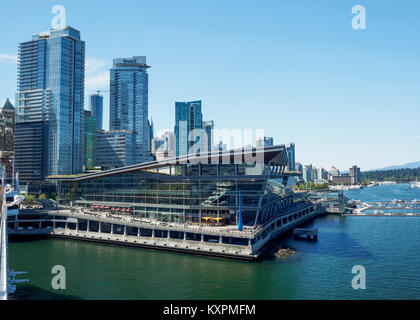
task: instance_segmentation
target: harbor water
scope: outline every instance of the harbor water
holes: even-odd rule
[[[51,239],[9,243],[10,267],[16,271],[26,271],[30,283],[20,284],[13,298],[18,299],[420,299],[420,217],[358,216],[341,217],[330,215],[311,221],[308,226],[318,228],[318,241],[295,240],[290,234],[280,239],[280,243],[296,249],[296,254],[287,258],[267,260],[260,262],[246,262],[110,245],[89,243],[71,240]],[[364,201],[389,201],[393,199],[420,200],[420,189],[410,189],[408,184],[395,184],[345,192],[347,197]],[[366,290],[355,290],[352,286],[352,269],[356,264],[366,268]],[[65,289],[53,289],[51,282],[55,274],[50,272],[55,265],[64,266],[66,271]]]

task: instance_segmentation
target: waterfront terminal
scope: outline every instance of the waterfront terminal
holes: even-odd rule
[[[288,162],[285,145],[269,147],[223,151],[191,156],[182,156],[160,161],[154,161],[93,173],[70,176],[51,176],[46,178],[57,186],[58,201],[52,206],[45,206],[41,209],[24,209],[18,215],[9,217],[7,224],[10,239],[22,237],[58,237],[188,253],[246,260],[257,260],[267,243],[282,234],[326,212],[322,204],[312,200],[305,194],[294,193],[288,185],[289,178],[299,174],[285,171]]]

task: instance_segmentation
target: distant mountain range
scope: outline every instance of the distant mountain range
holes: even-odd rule
[[[377,170],[387,170],[404,169],[409,169],[420,168],[420,161],[416,161],[418,162],[413,162],[402,165],[396,165],[383,168],[378,169],[374,169]],[[375,170],[370,170],[370,171],[374,171]]]

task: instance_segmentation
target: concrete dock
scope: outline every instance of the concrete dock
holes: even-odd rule
[[[14,217],[7,222],[10,238],[46,236],[123,245],[155,249],[246,260],[256,260],[259,256],[267,242],[289,230],[316,217],[324,212],[321,207],[310,203],[305,204],[293,207],[256,228],[245,226],[243,231],[239,231],[236,226],[204,226],[176,223],[165,223],[138,219],[127,216],[109,215],[88,213],[82,209],[72,210],[34,210],[22,211],[18,217]]]

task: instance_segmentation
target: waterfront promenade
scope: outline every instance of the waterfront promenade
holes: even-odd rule
[[[245,226],[241,232],[235,225],[221,226],[210,226],[195,224],[169,223],[148,219],[143,219],[103,212],[92,211],[87,208],[63,208],[56,210],[25,210],[21,212],[20,216],[8,221],[9,234],[15,238],[21,236],[41,236],[58,237],[88,241],[109,243],[173,251],[192,253],[202,255],[216,256],[246,260],[254,260],[258,258],[263,248],[268,241],[291,229],[316,217],[324,212],[320,206],[316,206],[310,203],[304,203],[289,208],[263,225],[259,225],[255,228]]]

